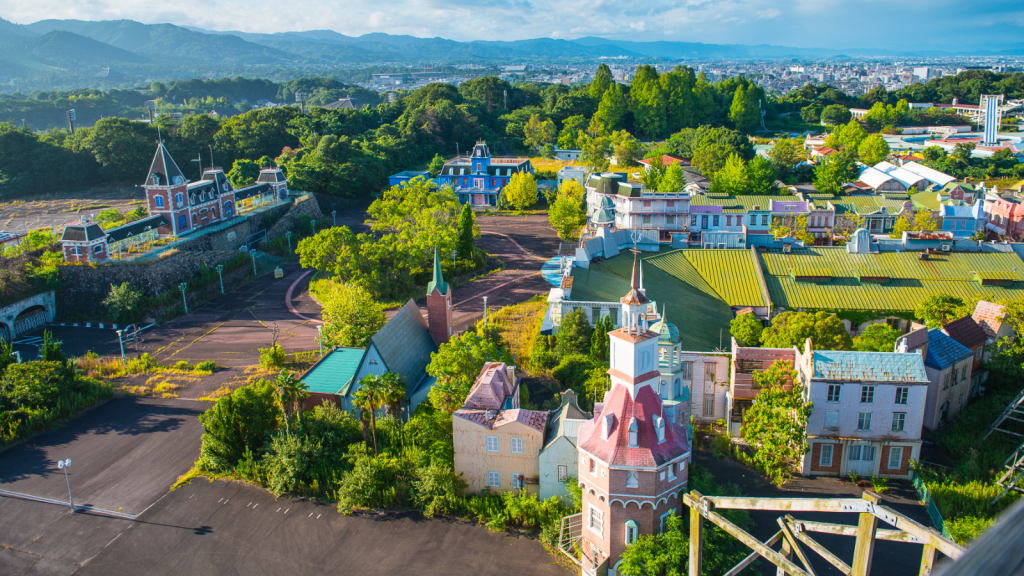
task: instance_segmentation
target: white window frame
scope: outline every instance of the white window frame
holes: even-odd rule
[[[603,538],[603,511],[592,504],[590,504],[587,525],[589,530]]]
[[[164,199],[162,195],[155,195],[154,198],[154,206],[157,208],[163,208],[164,206]]]
[[[510,439],[510,454],[524,454],[524,442],[522,437],[512,436]]]
[[[525,484],[525,475],[521,473],[513,473],[511,476],[511,485],[513,489],[517,489],[522,490]]]
[[[894,404],[901,405],[906,405],[908,402],[909,391],[909,387],[897,387],[896,392]]]
[[[841,394],[841,385],[835,384],[829,384],[827,391],[827,402],[834,403],[840,402]]]
[[[487,486],[494,488],[500,488],[500,471],[487,471]]]
[[[674,463],[670,463],[668,467],[668,478],[670,481],[676,479],[675,469],[675,465]]]
[[[819,457],[819,467],[826,468],[832,467],[833,463],[834,446],[831,444],[820,444]],[[826,459],[826,453],[827,455],[827,462]]]
[[[627,476],[625,486],[628,488],[635,488],[639,487],[639,479],[637,471],[627,470]]]
[[[873,403],[874,392],[876,387],[872,385],[863,385],[861,388],[861,398],[860,403]]]
[[[636,541],[639,535],[638,524],[633,520],[628,520],[625,524],[625,543],[627,546],[631,544]]]
[[[486,438],[486,451],[489,453],[500,453],[500,441],[499,436],[495,435],[488,435]]]
[[[872,412],[860,412],[858,415],[858,431],[870,431],[871,428]]]
[[[568,465],[557,465],[558,482],[568,482]]]
[[[891,431],[896,432],[901,432],[905,431],[906,412],[893,412],[892,427]]]
[[[715,403],[715,398],[713,394],[711,395],[705,395],[703,400],[702,413],[703,417],[714,417]]]
[[[900,446],[891,446],[889,452],[889,456],[887,464],[887,468],[891,470],[897,470],[901,468],[902,462],[902,456],[904,447]],[[895,461],[895,465],[893,465],[894,460],[894,456],[896,456]]]

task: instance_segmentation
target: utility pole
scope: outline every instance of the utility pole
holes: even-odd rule
[[[71,109],[66,111],[66,116],[69,126],[69,130],[72,135],[75,132],[74,123],[76,119],[76,109]]]
[[[200,179],[202,179],[203,172],[202,167],[202,162],[201,153],[198,153],[196,159],[192,159],[191,162],[197,162],[199,167],[199,171]]]
[[[184,307],[185,314],[188,314],[187,301],[186,293],[187,287],[187,283],[180,283],[179,288],[182,293],[183,297]]]
[[[210,154],[210,167],[213,168],[214,166],[214,160],[213,156],[212,145],[208,145],[209,150]]]

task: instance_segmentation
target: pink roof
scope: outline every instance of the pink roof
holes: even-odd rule
[[[665,167],[674,164],[680,164],[678,163],[689,165],[690,161],[687,159],[664,154],[661,157],[662,163]],[[648,159],[642,159],[637,162],[645,166],[650,166],[652,160]]]
[[[453,414],[491,430],[516,422],[523,424],[539,432],[543,433],[547,424],[548,412],[522,409],[514,409],[497,411],[489,410],[474,410],[462,408]]]
[[[579,433],[579,447],[609,465],[647,467],[657,467],[690,451],[690,441],[684,428],[666,419],[665,440],[659,444],[654,424],[654,416],[664,416],[664,411],[660,398],[650,386],[640,386],[635,402],[624,385],[617,385],[606,395],[603,406],[595,406],[595,419],[582,423]],[[637,447],[629,447],[629,425],[631,418],[635,418],[638,426]],[[602,429],[608,415],[614,416],[613,427],[608,439],[604,439]]]
[[[994,340],[1002,325],[1005,314],[1005,307],[1001,305],[985,301],[979,301],[972,315],[972,317],[982,329],[990,340]]]
[[[468,395],[463,407],[464,409],[499,410],[503,408],[505,399],[514,392],[514,384],[510,382],[505,369],[506,365],[501,362],[487,362],[483,367]]]

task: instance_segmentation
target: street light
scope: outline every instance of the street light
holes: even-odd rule
[[[122,361],[123,365],[126,365],[126,361],[124,348],[123,341],[123,333],[124,329],[115,331],[119,337],[119,341],[122,357]]]
[[[187,283],[180,283],[178,287],[181,291],[183,296],[185,314],[188,314],[187,302],[186,291],[187,287]]]
[[[216,268],[218,272],[220,280],[220,285],[221,289],[223,295],[224,294],[224,290],[223,279],[222,275],[223,265],[221,264],[222,265],[217,265]]]
[[[333,211],[332,212],[333,222],[333,226],[336,227],[337,227],[336,218],[337,211],[335,210]]]
[[[290,238],[292,234],[292,231],[288,231],[285,233],[288,244],[288,253],[290,257],[292,253],[290,242]]]
[[[318,335],[318,340],[320,348],[320,352],[321,358],[323,355],[323,350],[322,331],[323,325],[317,325]]]
[[[252,258],[254,272],[254,276],[258,275],[255,257],[255,252],[254,250],[250,250],[250,254]]]
[[[484,312],[483,319],[484,325],[486,328],[487,322],[487,304],[488,296],[483,296],[484,306]]]
[[[68,489],[69,493],[69,499],[72,512],[75,510],[73,502],[73,497],[71,493],[70,485],[67,468],[71,465],[71,459],[67,459],[63,461],[58,460],[58,468],[64,471],[66,479]]]
[[[315,229],[316,221],[315,219],[311,219],[311,225],[313,234],[317,233],[316,232]]]

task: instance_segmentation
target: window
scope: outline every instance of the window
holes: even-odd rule
[[[832,466],[833,456],[833,444],[821,444],[820,447],[819,466],[825,468],[829,468]]]
[[[672,398],[677,398],[680,394],[680,387],[681,383],[679,378],[674,379],[673,387],[673,391]]]
[[[893,412],[892,426],[891,430],[900,432],[904,431],[906,414],[905,412]]]
[[[961,382],[967,380],[968,376],[967,375],[969,366],[966,363],[962,368],[961,372],[961,376],[960,380]]]
[[[512,488],[522,490],[524,485],[524,475],[520,473],[513,473],[512,476]]]
[[[603,512],[592,505],[590,506],[589,521],[588,525],[591,530],[599,535],[603,535]]]
[[[487,475],[488,483],[488,487],[500,488],[500,472],[496,471],[488,471]]]
[[[902,459],[903,447],[890,447],[887,468],[897,470],[902,467]]]
[[[163,208],[164,206],[164,199],[162,195],[158,195],[154,197],[154,203],[155,207],[159,208]]]
[[[673,215],[666,215],[665,218],[666,224],[675,224],[675,218],[677,218]]]
[[[70,253],[74,255],[81,255],[82,253],[81,249],[77,247],[73,247],[70,249]]]
[[[100,253],[104,250],[104,245],[102,244],[98,244],[93,247],[93,252],[96,253]]]
[[[636,488],[639,486],[638,471],[627,471],[626,486],[628,488]]]
[[[558,476],[558,482],[566,482],[568,477],[567,465],[559,465],[557,470]]]
[[[861,403],[873,403],[874,390],[874,386],[862,386],[861,393]]]
[[[589,462],[589,469],[591,475],[595,474],[596,464],[595,460],[592,457]]]
[[[714,217],[713,215],[713,226],[717,228],[719,226],[720,222],[720,216],[715,215]]]
[[[829,385],[827,393],[827,402],[840,402],[840,395],[841,385]]]
[[[868,412],[860,412],[858,418],[858,430],[864,431],[866,430],[870,430],[871,424],[872,413]]]
[[[697,217],[696,215],[692,215],[690,218],[690,226],[692,226],[696,227],[697,223]]]
[[[643,215],[642,218],[643,224],[650,224],[652,220],[650,215]]]
[[[673,480],[676,478],[675,469],[675,464],[673,463],[674,464],[669,464],[668,471],[668,476],[669,480]]]
[[[701,228],[703,229],[707,229],[708,227],[708,216],[702,216],[701,219]]]
[[[629,447],[638,447],[638,425],[634,416],[630,421],[628,429],[629,439]]]
[[[726,218],[726,225],[727,227],[731,227],[732,225],[732,217],[731,215],[727,215]]]
[[[675,200],[667,200],[666,203],[666,207],[669,208],[675,208]]]
[[[709,381],[714,382],[716,377],[716,369],[717,365],[713,363],[705,363],[705,382]]]
[[[904,405],[907,404],[909,388],[907,387],[897,387],[896,390],[895,400],[894,404],[900,404]]]
[[[175,200],[177,205],[179,208],[183,206],[183,194],[178,192],[175,196]]]
[[[984,347],[982,346],[975,351],[974,357],[975,361],[981,361],[984,350]]]
[[[652,201],[650,200],[643,200],[642,203],[643,208],[651,208],[652,204]]]
[[[674,515],[674,510],[669,510],[671,511],[667,512],[660,517],[660,532],[664,533],[666,526],[666,521],[670,516]]]
[[[512,437],[510,440],[510,452],[513,454],[523,454],[523,439],[520,437]]]
[[[654,418],[654,424],[659,444],[660,443],[665,441],[665,422],[663,418],[659,416],[655,415]]]
[[[761,220],[761,225],[763,226],[767,226],[768,224],[768,215],[762,215]]]
[[[950,377],[950,373],[944,374],[942,388],[943,390],[948,389],[949,385]]]
[[[828,430],[838,430],[838,414],[839,414],[838,410],[829,410],[825,412],[824,428]]]
[[[874,447],[869,445],[854,445],[850,447],[849,458],[850,461],[873,461],[874,455]]]
[[[715,399],[713,395],[705,395],[703,403],[703,416],[708,417],[713,417],[714,413]]]
[[[487,452],[495,453],[499,452],[499,436],[490,436],[490,435],[486,437],[486,448]]]
[[[680,377],[688,380],[692,380],[693,362],[683,362],[680,366],[681,372]]]
[[[636,522],[632,520],[628,520],[625,524],[625,544],[628,545],[632,543],[637,540],[638,534],[638,526]]]

